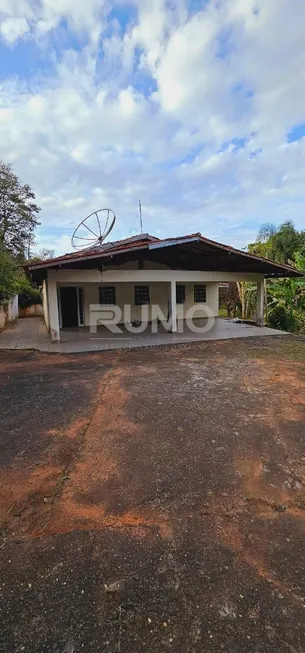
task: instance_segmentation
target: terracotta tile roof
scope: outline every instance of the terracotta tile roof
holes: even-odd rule
[[[40,261],[35,263],[27,262],[26,267],[32,268],[43,267],[43,264],[60,263],[77,259],[98,257],[109,254],[111,250],[111,255],[123,251],[146,246],[152,242],[158,242],[159,239],[146,233],[115,241],[105,243],[101,245],[72,252],[51,259],[47,259],[44,261]]]
[[[81,261],[85,259],[105,258],[112,257],[118,254],[144,248],[155,249],[165,247],[182,245],[184,241],[188,242],[192,247],[192,244],[204,244],[215,250],[225,251],[238,256],[258,262],[272,265],[275,271],[282,272],[286,271],[292,273],[290,276],[304,276],[300,272],[288,265],[278,263],[235,248],[231,246],[225,245],[209,239],[197,232],[179,237],[160,239],[147,233],[137,235],[127,238],[112,242],[108,242],[93,248],[88,248],[67,254],[51,259],[34,263],[29,262],[24,266],[30,270],[36,270],[72,262]]]

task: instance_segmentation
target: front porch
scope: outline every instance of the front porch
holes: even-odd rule
[[[259,336],[263,337],[267,336],[288,335],[287,333],[264,327],[233,322],[222,318],[216,318],[214,324],[210,330],[204,333],[194,333],[185,326],[183,333],[170,333],[166,331],[159,324],[158,333],[151,333],[151,324],[142,334],[132,334],[122,327],[122,334],[110,334],[109,330],[103,326],[97,327],[97,332],[92,335],[88,327],[69,329],[62,329],[60,333],[61,343],[52,343],[42,318],[35,317],[21,319],[16,323],[0,333],[0,349],[31,349],[45,352],[62,353],[70,353],[112,350],[126,348],[154,347],[212,340],[232,339]],[[198,326],[203,325],[204,320],[196,320]]]
[[[218,320],[214,322],[218,315],[218,294],[219,282],[251,282],[257,285],[256,318],[258,325],[262,327],[264,320],[265,279],[303,276],[301,272],[287,265],[282,265],[210,240],[197,233],[178,238],[160,239],[148,234],[142,234],[38,263],[27,266],[32,280],[43,287],[43,300],[45,321],[52,341],[59,345],[63,336],[63,346],[77,350],[82,342],[88,340],[86,328],[91,328],[89,349],[106,348],[116,348],[125,342],[137,346],[146,342],[150,345],[191,340],[221,338],[231,329],[233,338],[237,332],[249,335],[255,332],[255,327],[250,325],[232,325]],[[157,323],[167,321],[171,332],[150,333],[149,326],[144,333],[124,334],[97,337],[102,330],[92,338],[92,331],[97,326],[111,323],[130,325]],[[181,318],[189,320],[191,314],[193,318],[211,318],[213,323],[207,333],[188,333],[188,326],[181,335],[177,325]],[[71,327],[82,327],[83,333],[71,331]],[[147,309],[143,316],[142,309]],[[79,334],[75,340],[74,333]],[[273,332],[267,329],[266,334]]]
[[[119,326],[137,323],[157,323],[159,319],[169,320],[172,333],[179,336],[179,324],[190,317],[203,320],[207,318],[216,319],[218,315],[219,295],[219,281],[251,281],[257,284],[257,323],[262,327],[264,318],[264,277],[259,274],[211,272],[161,269],[119,270],[112,270],[48,270],[47,279],[44,283],[44,307],[45,319],[52,341],[60,344],[65,328],[69,334],[71,329],[91,327],[91,333],[97,326],[109,324],[109,320],[115,321]],[[135,336],[143,338],[147,334],[169,336],[167,332],[155,334],[149,326],[143,333]],[[185,339],[188,330],[186,325],[181,330]],[[137,296],[137,291],[146,292],[145,297]],[[114,334],[108,332],[107,340],[113,339]],[[127,339],[120,333],[118,339],[123,341]],[[128,340],[132,339],[128,333]]]

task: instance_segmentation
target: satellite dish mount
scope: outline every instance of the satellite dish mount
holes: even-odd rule
[[[72,247],[75,249],[94,248],[101,245],[112,230],[116,220],[116,215],[112,209],[104,208],[106,209],[100,209],[92,213],[79,223],[72,236],[71,241]]]

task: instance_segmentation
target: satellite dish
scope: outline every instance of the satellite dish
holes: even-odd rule
[[[92,248],[97,247],[102,244],[111,231],[115,223],[116,216],[113,210],[109,209],[99,209],[86,217],[83,221],[79,223],[72,236],[71,241],[72,247],[76,249]]]

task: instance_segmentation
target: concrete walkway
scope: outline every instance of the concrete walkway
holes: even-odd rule
[[[39,317],[32,317],[28,318],[20,318],[14,324],[7,326],[4,330],[0,332],[0,349],[31,349],[45,351],[53,351],[53,346],[51,342],[43,319]]]
[[[88,328],[61,330],[61,342],[57,344],[51,342],[43,320],[37,317],[20,319],[13,325],[9,326],[0,333],[0,349],[30,349],[48,352],[68,353],[111,350],[115,349],[160,346],[180,343],[195,342],[207,340],[218,340],[256,336],[289,335],[284,332],[268,328],[236,323],[220,318],[216,319],[214,326],[207,333],[194,333],[186,328],[183,333],[169,333],[160,329],[158,334],[153,334],[148,330],[141,334],[131,334],[126,330],[120,334],[113,335],[104,327],[99,327],[96,334],[91,334]]]

